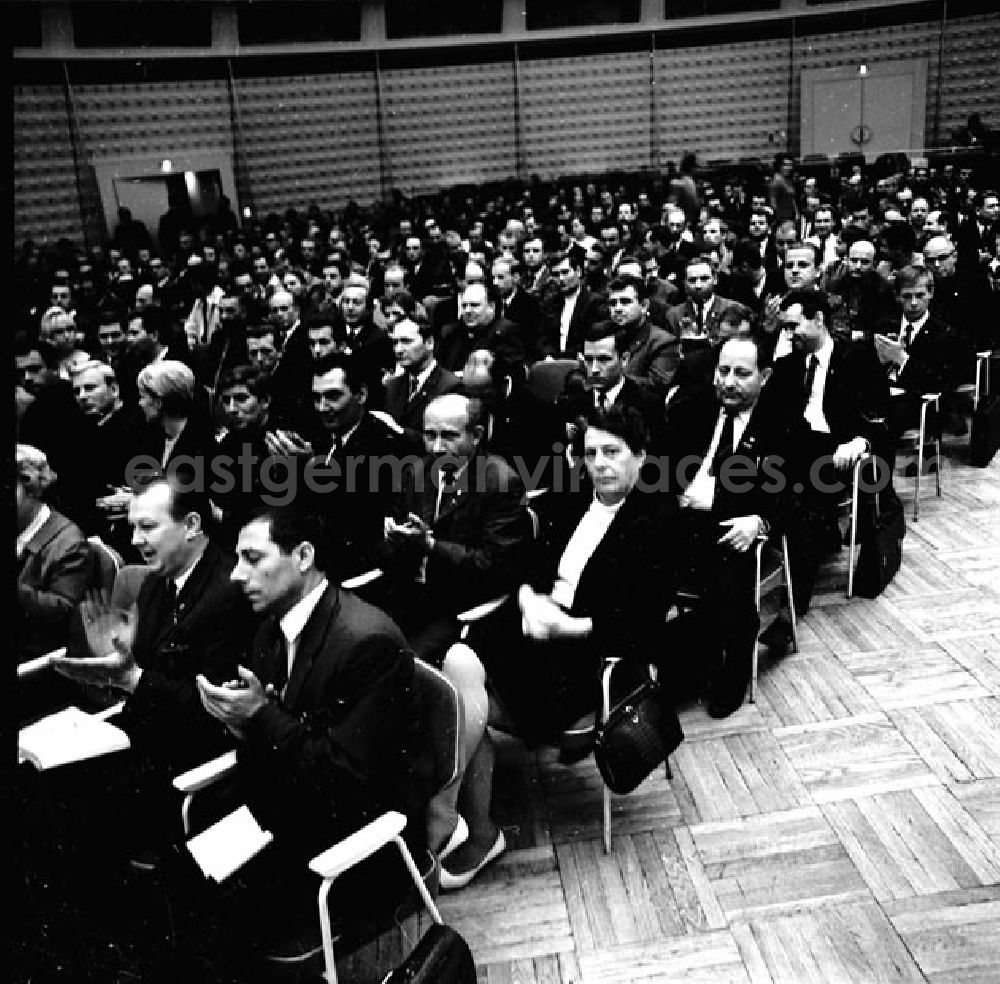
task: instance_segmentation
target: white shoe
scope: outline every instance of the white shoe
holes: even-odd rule
[[[438,861],[442,862],[468,839],[469,834],[469,830],[466,822],[462,816],[458,815],[456,824],[448,840],[438,853]]]
[[[506,846],[504,835],[502,829],[498,829],[498,834],[494,843],[482,860],[469,871],[458,873],[452,873],[442,866],[440,872],[440,879],[439,886],[442,891],[449,891],[462,888],[469,884],[480,871],[489,863],[500,855],[505,850]]]

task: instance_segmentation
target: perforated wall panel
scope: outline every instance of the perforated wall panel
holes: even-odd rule
[[[509,61],[435,67],[393,68],[382,71],[382,89],[387,161],[391,184],[409,193],[421,194],[454,184],[502,179],[515,172],[515,99],[513,63]]]
[[[694,151],[702,160],[739,158],[745,156],[768,156],[785,147],[788,112],[788,77],[789,45],[787,40],[766,39],[759,41],[673,48],[657,52],[657,110],[660,162],[677,161],[684,151]]]
[[[379,165],[374,77],[372,73],[353,73],[237,78],[236,84],[247,164],[246,169],[258,213],[305,207],[314,202],[324,208],[342,207],[350,197],[363,204],[380,197]]]
[[[522,136],[526,171],[546,178],[567,173],[595,173],[616,169],[639,169],[650,164],[650,78],[648,53],[642,51],[521,61],[521,86]]]
[[[30,237],[39,242],[53,242],[63,236],[79,243],[83,239],[81,217],[74,172],[70,132],[62,86],[19,85],[14,87],[13,135],[14,141],[14,231],[17,242]]]
[[[970,113],[977,112],[993,130],[1000,126],[1000,20],[1000,13],[986,16],[964,18],[950,23],[946,31],[942,79],[941,133],[946,136],[965,124]]]
[[[169,155],[185,151],[202,153],[218,147],[228,152],[233,148],[227,87],[223,80],[203,80],[107,85],[73,83],[74,102],[82,142],[93,163],[103,158],[131,155]]]

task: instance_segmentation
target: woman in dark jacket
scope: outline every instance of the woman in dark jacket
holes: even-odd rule
[[[461,888],[504,849],[503,835],[489,817],[493,755],[486,724],[492,718],[486,680],[517,733],[530,742],[552,741],[581,717],[598,709],[600,661],[604,656],[621,656],[640,672],[659,656],[657,649],[675,586],[675,563],[669,546],[676,507],[674,497],[639,480],[654,477],[643,470],[647,435],[641,415],[633,408],[592,409],[584,437],[585,479],[578,491],[553,491],[538,501],[539,530],[536,575],[492,615],[475,624],[466,641],[451,648],[443,668],[462,694],[466,713],[466,816],[470,832],[468,841],[451,854],[441,872],[442,889]]]

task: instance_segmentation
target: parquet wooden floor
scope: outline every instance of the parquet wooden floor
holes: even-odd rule
[[[897,482],[908,511],[903,568],[881,598],[846,600],[846,551],[823,570],[813,607],[800,627],[800,650],[773,665],[762,659],[758,700],[722,722],[710,719],[699,704],[682,710],[686,740],[672,758],[673,781],[658,771],[630,796],[613,799],[613,852],[605,856],[601,842],[599,777],[592,761],[560,767],[551,749],[528,753],[513,739],[499,738],[495,814],[507,832],[509,850],[467,889],[439,898],[442,915],[470,941],[482,984],[629,984],[635,982],[775,984],[1000,983],[1000,460],[984,471],[962,464],[967,438],[950,440],[941,500],[926,483],[919,522],[911,522],[912,481]],[[367,984],[386,972],[370,973],[372,951],[344,960],[344,979]],[[405,928],[413,939],[425,923],[412,921]]]

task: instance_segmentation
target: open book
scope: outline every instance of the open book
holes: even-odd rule
[[[131,746],[128,735],[121,729],[98,716],[89,714],[77,707],[70,706],[21,729],[18,736],[19,761],[26,761],[43,770],[127,749]]]
[[[188,849],[206,877],[220,883],[249,861],[273,840],[272,834],[262,829],[248,808],[244,805],[220,820],[187,842]]]

